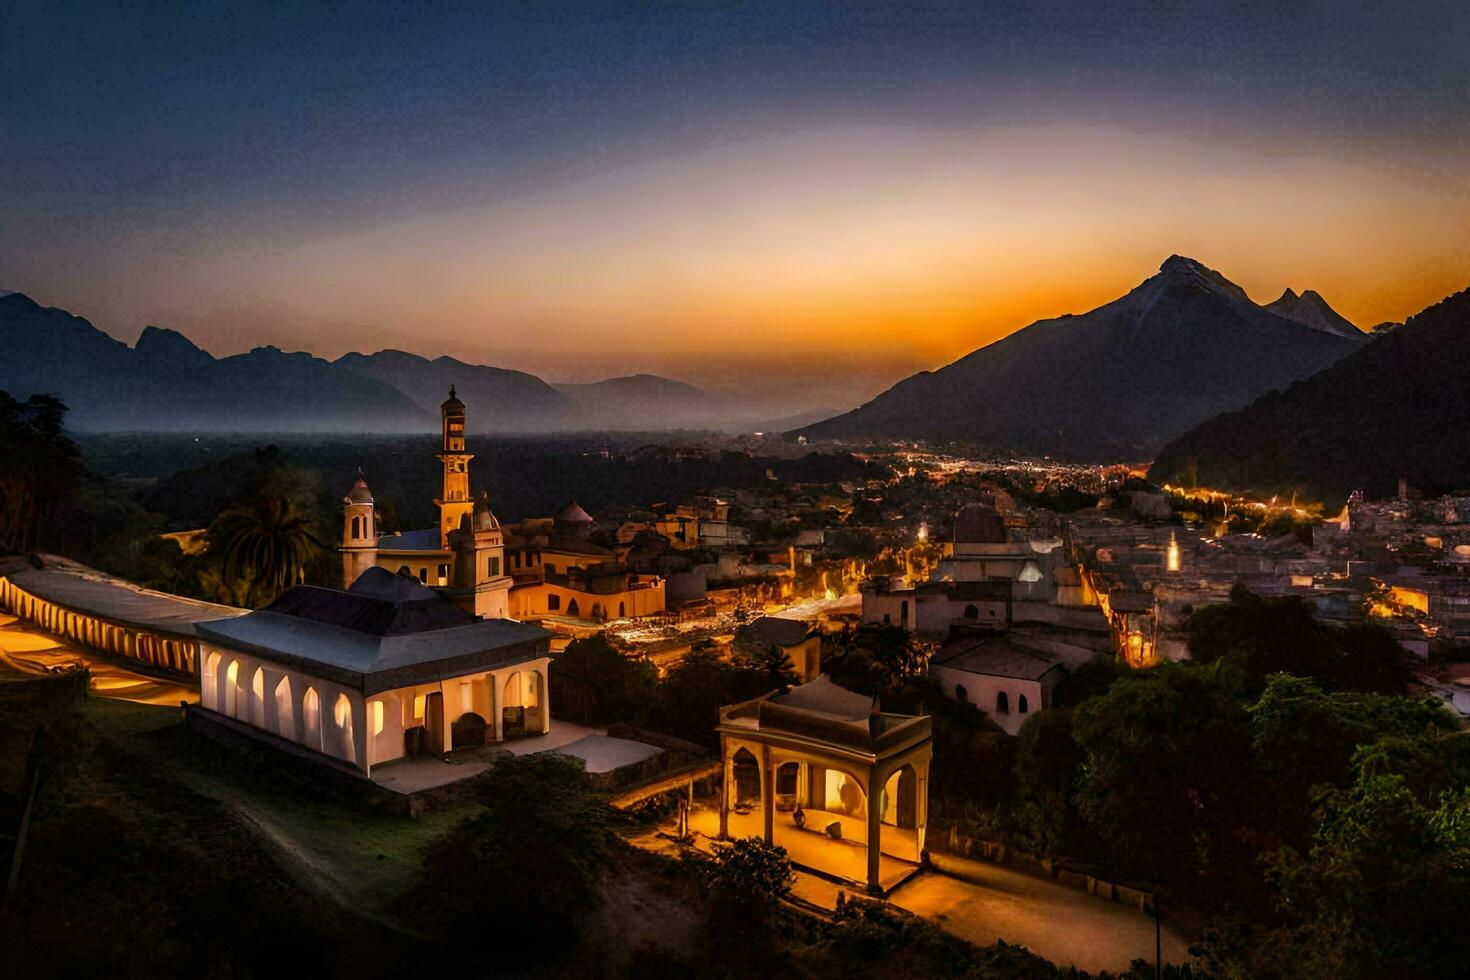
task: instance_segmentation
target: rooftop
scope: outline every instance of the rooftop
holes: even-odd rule
[[[805,621],[763,616],[737,629],[737,635],[743,634],[752,638],[755,642],[774,644],[778,646],[793,646],[804,641],[811,630]]]
[[[237,618],[200,623],[196,629],[206,640],[248,651],[369,693],[456,676],[547,656],[550,632],[511,620],[478,620],[435,592],[376,568],[361,576],[351,592],[304,585],[290,589],[267,608]]]
[[[1001,636],[976,636],[957,640],[944,646],[931,660],[931,667],[942,667],[980,674],[1028,680],[1037,680],[1062,663],[1057,658],[1016,644]]]
[[[0,574],[28,593],[48,602],[119,623],[166,633],[195,636],[197,623],[245,615],[247,610],[149,590],[72,561],[54,556],[42,555],[43,568],[37,568],[22,558],[0,559]]]

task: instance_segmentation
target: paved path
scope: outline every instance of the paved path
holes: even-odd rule
[[[1129,906],[1096,897],[1045,878],[1034,877],[1005,867],[934,854],[935,869],[920,873],[895,889],[887,898],[891,903],[933,920],[953,934],[982,947],[1001,940],[1024,947],[1060,966],[1071,965],[1088,972],[1122,972],[1137,958],[1153,963],[1155,947],[1155,924],[1153,918]],[[793,890],[794,896],[826,910],[835,909],[839,893],[864,897],[862,890],[798,870]],[[1189,959],[1186,942],[1168,921],[1162,924],[1162,949],[1165,962],[1181,963]],[[643,849],[675,856],[680,852],[679,844],[651,830],[630,838],[630,842]],[[697,834],[696,846],[709,850],[710,840]],[[672,832],[672,825],[660,829]]]
[[[1131,907],[1087,894],[1056,882],[992,864],[935,854],[936,871],[921,875],[900,886],[888,899],[898,906],[937,920],[952,933],[983,947],[1000,940],[1024,946],[1060,966],[1072,965],[1087,972],[1122,971],[1137,957],[1153,962],[1155,947],[1155,924],[1153,918]],[[1161,926],[1164,961],[1180,963],[1188,959],[1187,944],[1167,921]]]
[[[76,663],[86,664],[91,672],[91,690],[96,695],[148,704],[176,706],[182,701],[198,702],[199,692],[192,684],[133,669],[122,659],[109,657],[47,632],[8,613],[0,612],[0,656],[17,669],[33,673],[45,673],[50,669]]]

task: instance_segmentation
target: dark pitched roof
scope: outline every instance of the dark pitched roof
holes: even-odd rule
[[[574,500],[564,506],[555,516],[555,521],[574,523],[594,523],[594,519]]]
[[[351,592],[305,585],[291,588],[268,607],[238,618],[202,623],[196,629],[207,640],[238,648],[369,693],[455,676],[547,656],[550,632],[511,620],[479,620],[439,594],[377,568],[363,573]]]
[[[751,639],[759,643],[768,643],[783,647],[796,645],[806,639],[810,629],[806,622],[799,620],[770,617],[762,617],[738,628],[737,634]]]
[[[931,667],[943,667],[974,673],[1030,680],[1037,680],[1051,670],[1062,665],[1059,660],[1041,652],[1020,646],[1002,637],[992,635],[967,637],[947,644],[931,659]]]
[[[428,528],[379,537],[378,550],[407,551],[442,551],[440,533],[437,528]]]
[[[450,601],[419,584],[399,577],[381,568],[373,568],[363,573],[349,591],[306,585],[291,587],[267,607],[266,611],[321,623],[380,637],[410,634],[473,624],[476,618]]]

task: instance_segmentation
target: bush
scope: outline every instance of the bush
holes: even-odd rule
[[[424,874],[412,890],[399,901],[399,911],[439,930],[449,945],[471,944],[483,949],[485,923],[495,923],[500,934],[517,940],[496,945],[495,954],[501,963],[519,949],[530,959],[544,958],[552,951],[568,952],[568,937],[576,936],[579,917],[600,900],[599,881],[610,861],[612,838],[605,806],[591,795],[589,779],[578,761],[552,752],[500,759],[486,778],[483,789],[484,812],[465,821],[424,848]]]

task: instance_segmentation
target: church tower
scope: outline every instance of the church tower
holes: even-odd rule
[[[377,563],[378,536],[374,498],[360,469],[348,495],[344,500],[344,525],[341,552],[343,564],[343,588],[349,588],[363,572]]]
[[[512,579],[506,572],[504,554],[504,536],[497,519],[490,508],[488,494],[483,492],[474,502],[472,515],[462,518],[460,526],[450,539],[455,552],[455,588],[474,590],[473,611],[480,619],[508,618],[508,597]]]
[[[441,406],[442,428],[442,451],[438,456],[443,465],[443,484],[441,496],[434,501],[440,512],[440,548],[449,549],[449,533],[460,528],[462,518],[472,515],[474,505],[469,494],[468,465],[473,456],[465,452],[465,406],[457,397],[453,385],[448,398]]]

